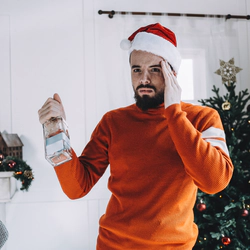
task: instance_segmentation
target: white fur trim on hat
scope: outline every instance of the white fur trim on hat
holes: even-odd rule
[[[129,50],[129,54],[134,50],[139,50],[149,52],[164,58],[166,61],[170,63],[176,73],[178,73],[178,71],[180,67],[181,61],[181,57],[179,52],[177,48],[169,41],[157,35],[151,34],[153,33],[143,32],[139,32],[134,38],[132,42],[132,45]]]

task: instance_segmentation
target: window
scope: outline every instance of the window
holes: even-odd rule
[[[178,81],[182,89],[182,99],[185,100],[194,100],[194,86],[193,73],[194,75],[193,68],[193,59],[182,59],[181,65],[179,71],[178,77]]]
[[[190,103],[199,104],[198,100],[206,98],[206,88],[205,55],[205,51],[201,49],[180,49],[181,57],[182,55],[182,60],[177,79],[182,89],[182,100]]]

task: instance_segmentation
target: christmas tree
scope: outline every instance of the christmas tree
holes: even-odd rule
[[[216,96],[204,100],[200,100],[201,104],[216,109],[220,115],[225,131],[227,144],[232,162],[234,166],[234,171],[232,179],[226,189],[214,195],[210,195],[198,190],[197,201],[194,209],[195,217],[195,221],[199,228],[199,233],[197,241],[193,249],[196,250],[214,250],[218,249],[239,250],[250,250],[250,217],[249,213],[250,203],[250,115],[250,96],[247,89],[236,94],[235,90],[236,84],[236,75],[241,69],[234,66],[234,60],[232,59],[227,63],[220,61],[221,67],[216,73],[222,76],[222,82],[227,91],[226,95],[220,96],[220,89],[213,86],[212,90]]]

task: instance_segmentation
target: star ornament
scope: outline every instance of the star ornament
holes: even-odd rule
[[[221,76],[222,78],[222,83],[230,86],[232,82],[236,82],[236,74],[240,72],[242,69],[234,65],[234,57],[227,62],[220,60],[220,67],[215,73]]]

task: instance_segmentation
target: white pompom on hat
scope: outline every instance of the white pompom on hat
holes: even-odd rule
[[[120,43],[120,47],[124,50],[129,50],[130,49],[132,44],[131,45],[131,41],[127,39],[123,39]]]
[[[177,74],[180,67],[181,61],[181,57],[179,52],[177,48],[177,43],[175,35],[172,31],[164,27],[161,24],[157,23],[140,28],[136,31],[127,39],[123,39],[120,44],[120,47],[124,50],[128,50],[130,54],[134,50],[140,50],[152,53],[159,56],[163,57],[166,61],[170,63]]]

